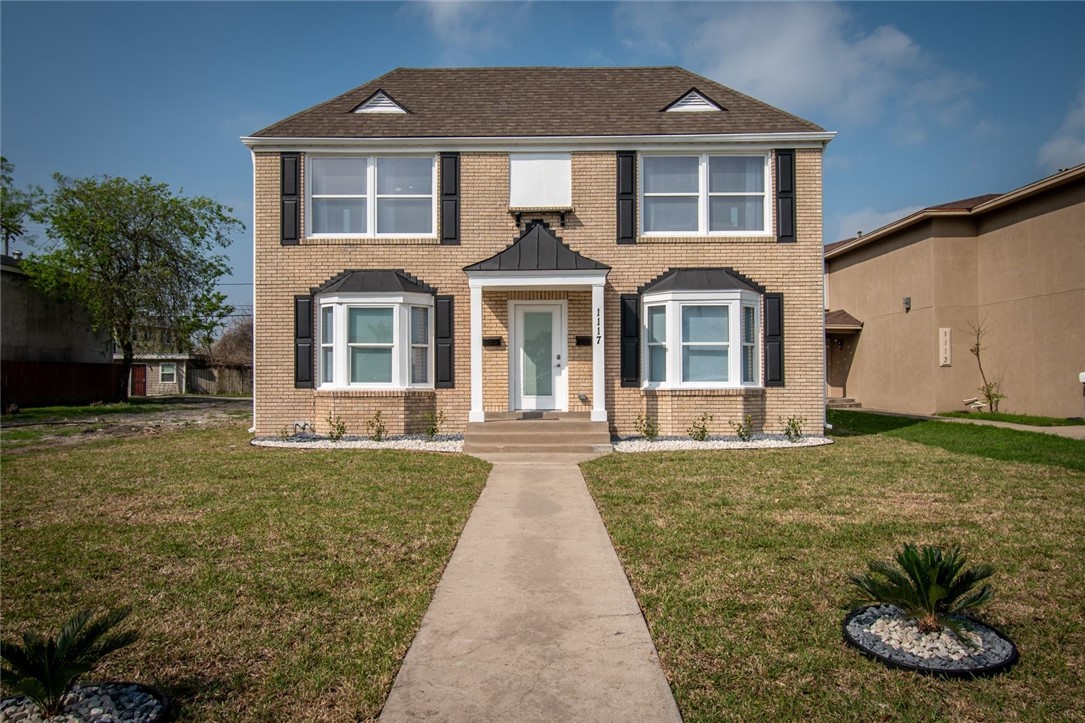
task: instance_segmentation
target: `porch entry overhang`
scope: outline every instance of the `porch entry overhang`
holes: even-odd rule
[[[504,291],[581,291],[591,288],[592,350],[592,421],[607,421],[605,402],[604,287],[610,267],[581,255],[562,243],[543,223],[537,222],[529,225],[522,235],[510,246],[492,257],[465,267],[470,289],[471,318],[470,329],[471,404],[469,415],[470,422],[485,422],[483,391],[483,290]],[[514,353],[512,335],[510,327],[510,354]],[[511,328],[517,322],[511,314],[508,322]],[[559,328],[564,329],[566,320],[562,319]]]

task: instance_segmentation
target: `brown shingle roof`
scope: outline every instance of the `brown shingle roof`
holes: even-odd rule
[[[969,198],[928,207],[923,210],[969,210],[983,203],[999,197],[1004,194],[992,193],[994,194],[985,194]]]
[[[860,329],[863,323],[844,310],[832,310],[825,312],[825,326],[827,331]]]
[[[679,67],[585,68],[522,67],[518,68],[396,69],[378,78],[254,133],[256,137],[287,138],[600,136],[821,132],[823,128]],[[719,112],[662,112],[668,106],[694,88],[725,109]],[[410,112],[403,114],[352,113],[359,105],[380,89]]]

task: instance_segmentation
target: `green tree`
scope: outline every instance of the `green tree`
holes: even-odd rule
[[[10,254],[11,241],[18,239],[29,240],[26,234],[26,222],[41,200],[43,191],[35,186],[25,190],[16,189],[13,182],[14,166],[4,157],[0,157],[0,231],[2,231],[5,255]]]
[[[222,321],[225,297],[215,291],[216,282],[229,270],[225,257],[215,251],[230,244],[230,234],[245,227],[228,208],[204,196],[189,198],[173,193],[168,186],[144,176],[135,181],[110,177],[73,179],[55,173],[56,189],[45,199],[36,217],[48,224],[51,249],[24,259],[23,267],[42,291],[78,302],[88,310],[96,328],[109,330],[124,356],[119,395],[126,400],[134,343],[140,329],[151,325],[164,343],[179,351],[191,349],[193,341]]]

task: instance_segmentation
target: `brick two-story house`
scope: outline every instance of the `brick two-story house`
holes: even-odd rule
[[[349,432],[364,432],[364,421],[381,409],[390,433],[419,432],[434,411],[446,415],[445,431],[459,431],[490,413],[542,409],[587,413],[619,434],[631,433],[641,414],[655,419],[662,433],[681,434],[704,411],[714,414],[716,432],[749,413],[758,429],[778,431],[780,417],[803,416],[812,430],[823,422],[822,153],[832,132],[680,68],[659,68],[533,68],[399,69],[246,137],[254,164],[255,364],[255,428],[263,436],[304,420],[322,430],[329,415],[342,417]]]

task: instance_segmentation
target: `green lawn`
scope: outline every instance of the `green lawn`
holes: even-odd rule
[[[942,448],[948,451],[998,460],[1063,466],[1069,469],[1085,472],[1085,442],[1036,432],[1024,432],[985,425],[971,425],[865,412],[841,410],[828,410],[828,420],[833,426],[833,435],[842,436],[875,434]]]
[[[1081,418],[1068,418],[1040,416],[994,412],[965,412],[956,411],[941,413],[937,416],[957,418],[976,419],[1005,422],[1025,425],[1045,427],[1050,426],[1075,426],[1085,424],[1085,420]]]
[[[1085,442],[987,427],[838,412],[831,418],[837,430],[851,432],[828,447],[736,452],[612,454],[582,467],[647,620],[685,721],[750,720],[1085,720],[1085,472]],[[845,575],[862,570],[869,559],[889,559],[902,542],[960,544],[972,562],[994,564],[996,597],[986,608],[986,618],[1017,641],[1023,660],[1007,676],[969,682],[940,680],[885,668],[842,644],[840,626],[851,592]]]
[[[488,464],[468,456],[394,452],[276,450],[249,447],[243,422],[236,427],[171,433],[150,439],[132,439],[10,455],[3,458],[0,576],[4,635],[56,626],[81,606],[127,604],[135,609],[128,623],[143,632],[142,640],[111,657],[94,677],[137,680],[157,685],[179,704],[179,720],[366,720],[377,715],[488,471]]]

